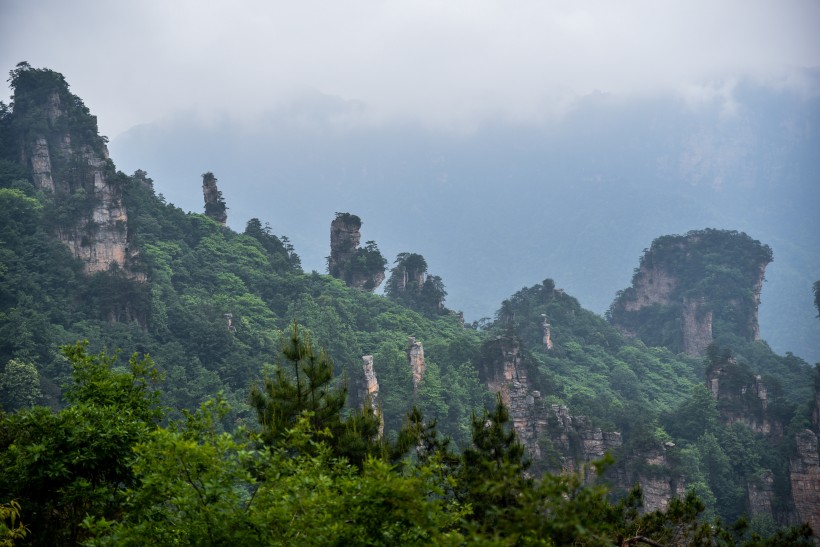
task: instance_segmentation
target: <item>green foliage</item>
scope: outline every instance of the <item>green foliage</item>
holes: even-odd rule
[[[372,290],[376,288],[376,284],[374,280],[384,272],[387,262],[379,250],[377,244],[372,240],[366,242],[365,247],[357,250],[355,255],[348,265],[348,269],[345,277],[355,278],[356,277],[363,277],[367,279],[363,288],[367,290]]]
[[[8,503],[0,504],[0,547],[13,547],[15,540],[20,540],[25,538],[29,531],[20,519],[20,505],[16,500],[12,500]]]
[[[107,165],[106,179],[123,191],[130,247],[140,258],[128,266],[148,279],[136,284],[117,271],[86,277],[66,246],[49,235],[52,229],[86,214],[95,203],[84,163],[51,150],[54,171],[65,184],[63,200],[51,201],[33,187],[27,167],[17,165],[20,142],[33,135],[70,135],[72,143],[102,153],[96,122],[59,74],[22,65],[11,74],[16,95],[12,111],[0,103],[0,355],[3,404],[18,413],[0,417],[0,492],[16,497],[35,544],[87,541],[112,544],[243,544],[461,544],[638,543],[643,537],[670,543],[722,537],[697,515],[730,519],[743,512],[741,486],[771,470],[779,503],[788,497],[788,453],[739,425],[728,428],[714,412],[733,410],[734,400],[711,401],[702,386],[706,363],[671,352],[679,344],[674,306],[646,310],[639,335],[667,349],[627,339],[548,280],[518,292],[503,303],[496,319],[471,330],[444,307],[445,287],[419,254],[400,254],[383,297],[351,289],[333,277],[303,273],[291,243],[254,218],[240,235],[203,215],[187,213],[165,202],[143,170],[128,176]],[[515,344],[531,385],[549,404],[568,405],[595,426],[622,432],[624,443],[616,473],[634,469],[626,460],[671,439],[670,473],[679,471],[701,498],[674,501],[667,513],[639,514],[636,496],[610,492],[573,475],[536,475],[559,467],[563,457],[546,434],[540,441],[551,462],[526,469],[503,408],[496,405],[482,383],[499,367],[503,344]],[[680,255],[675,238],[659,240],[657,256],[703,281],[681,290],[684,297],[716,296],[732,304],[714,308],[717,336],[729,340],[740,365],[731,371],[740,390],[752,374],[762,374],[771,395],[766,417],[793,430],[806,421],[804,400],[811,389],[806,364],[794,356],[776,357],[764,343],[751,342],[739,321],[750,301],[748,267],[771,258],[771,252],[741,234],[705,231],[692,259]],[[373,355],[386,431],[380,442],[376,417],[360,399],[362,354]],[[374,278],[387,263],[372,240],[354,252],[342,278]],[[152,391],[153,369],[148,361],[132,360],[129,371],[118,370],[108,350],[119,347],[127,354],[150,352],[169,383],[160,395]],[[409,335],[424,343],[428,372],[415,393],[406,354]],[[85,337],[94,345],[71,347],[63,357],[57,347]],[[269,371],[249,402],[249,385],[262,369]],[[170,426],[160,427],[159,403],[169,408]],[[286,352],[276,368],[277,345],[284,330]],[[46,107],[55,96],[62,115],[49,117]],[[336,216],[359,228],[362,219],[342,212]],[[552,349],[544,345],[544,322],[551,324]],[[55,409],[28,408],[35,401]],[[325,343],[320,353],[309,340]],[[74,379],[64,395],[59,386]],[[303,326],[294,337],[293,320]],[[200,406],[217,392],[220,399]],[[763,522],[754,530],[769,533]]]
[[[390,298],[404,305],[427,315],[435,315],[449,312],[443,304],[447,294],[443,282],[439,276],[435,276],[427,274],[427,264],[423,256],[415,253],[400,253],[396,259],[385,289],[385,294]]]
[[[361,466],[368,455],[378,453],[380,449],[378,441],[379,419],[367,405],[344,420],[340,414],[345,405],[346,388],[333,389],[332,384],[333,378],[332,363],[325,352],[316,353],[309,336],[301,333],[295,322],[289,337],[284,340],[282,352],[286,365],[276,367],[274,376],[265,378],[262,386],[254,385],[250,392],[251,405],[256,411],[262,430],[262,439],[272,446],[291,430],[302,416],[306,416],[313,430],[329,436],[329,443],[337,455],[345,457],[352,463]]]
[[[60,130],[70,128],[73,134],[78,137],[77,141],[91,144],[100,153],[105,143],[105,138],[98,135],[96,118],[91,114],[80,98],[69,92],[69,87],[64,77],[59,73],[46,69],[35,69],[25,62],[21,62],[10,73],[9,83],[13,91],[13,101],[10,106],[13,110],[13,128],[17,134],[23,136],[25,141],[31,140],[25,137],[36,134],[44,135],[53,130]],[[52,104],[53,96],[63,114],[55,119],[46,115],[43,109]]]
[[[156,393],[149,388],[155,377],[151,360],[132,357],[128,373],[113,370],[115,359],[103,355],[87,355],[85,343],[65,348],[66,357],[72,362],[74,383],[68,391],[70,406],[56,413],[40,406],[11,415],[0,415],[0,490],[18,500],[24,508],[27,524],[32,531],[32,545],[74,544],[84,537],[81,524],[87,513],[112,518],[120,514],[123,490],[135,482],[130,466],[132,448],[161,418]]]
[[[279,238],[273,234],[270,225],[266,223],[264,228],[258,218],[253,218],[248,221],[244,234],[252,237],[257,240],[268,254],[272,264],[281,261],[289,265],[296,270],[301,269],[301,261],[286,237]]]
[[[533,481],[524,474],[530,463],[525,458],[525,449],[518,441],[509,418],[508,410],[503,404],[499,394],[495,408],[492,413],[486,412],[481,416],[472,416],[472,446],[465,449],[458,479],[460,487],[460,498],[463,503],[471,506],[473,510],[470,518],[475,521],[479,532],[484,534],[497,532],[506,535],[499,527],[510,519],[510,515],[520,510],[524,492],[532,488]]]
[[[729,336],[751,341],[754,337],[752,318],[757,307],[755,293],[763,268],[773,260],[772,249],[741,232],[724,230],[706,229],[689,232],[683,236],[671,235],[657,238],[643,256],[633,278],[633,286],[620,292],[606,314],[609,320],[635,333],[648,345],[662,345],[678,352],[683,350],[681,336],[682,306],[688,302],[703,301],[706,306],[701,312],[711,311],[713,315],[713,333],[716,340],[724,344]],[[628,303],[635,300],[635,287],[645,282],[646,276],[658,271],[666,272],[674,281],[671,291],[664,299],[668,302],[628,311]]]
[[[33,406],[39,403],[42,397],[39,374],[34,364],[12,359],[7,362],[4,370],[0,375],[0,408],[9,412]]]

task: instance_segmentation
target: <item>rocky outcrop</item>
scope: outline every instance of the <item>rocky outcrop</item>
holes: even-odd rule
[[[491,344],[492,351],[496,352],[496,358],[483,373],[488,390],[500,394],[502,401],[508,408],[510,419],[521,443],[525,446],[528,456],[532,459],[534,471],[550,471],[581,472],[585,463],[600,459],[608,451],[616,450],[622,446],[621,433],[604,431],[600,428],[592,425],[585,416],[573,416],[565,405],[546,404],[539,390],[533,389],[528,369],[523,359],[518,342],[508,337],[500,337]]]
[[[763,474],[747,484],[747,512],[750,517],[761,516],[766,516],[770,518],[773,516],[774,484],[774,476],[771,470],[766,470]]]
[[[573,416],[566,406],[552,404],[549,408],[547,428],[539,431],[538,444],[557,448],[562,455],[561,471],[570,472],[582,472],[584,464],[601,459],[608,452],[619,449],[622,445],[621,433],[604,431],[600,428],[591,425],[585,416]],[[535,391],[532,398],[533,407],[537,408],[540,402],[540,393]],[[538,450],[533,450],[533,457],[542,457]],[[537,420],[537,429],[541,429],[541,420]],[[589,475],[587,480],[593,480],[593,476]]]
[[[566,405],[547,404],[539,390],[534,389],[530,370],[518,343],[513,336],[498,337],[486,347],[487,352],[494,352],[496,356],[482,363],[480,373],[489,391],[499,393],[503,403],[507,406],[512,424],[531,461],[533,472],[556,472],[583,473],[585,482],[590,483],[595,479],[594,471],[587,464],[601,459],[607,452],[620,452],[623,446],[621,432],[606,431],[590,422],[585,416],[573,415]],[[644,510],[665,509],[674,497],[682,495],[686,488],[685,478],[673,472],[667,453],[675,448],[669,443],[647,453],[620,454],[620,465],[608,471],[607,477],[616,487],[627,489],[636,482],[641,484],[644,497]]]
[[[743,233],[709,229],[690,232],[683,236],[665,236],[657,239],[644,254],[632,280],[632,286],[619,292],[607,314],[610,321],[625,335],[640,338],[649,345],[665,346],[695,356],[703,356],[717,329],[748,340],[759,340],[758,309],[765,269],[772,259],[771,249]]]
[[[55,201],[55,214],[49,219],[58,238],[66,244],[77,258],[81,259],[87,274],[116,270],[124,273],[132,279],[145,280],[144,275],[132,269],[137,254],[129,245],[126,213],[120,184],[115,179],[115,172],[104,141],[97,133],[96,120],[78,98],[69,93],[63,79],[52,77],[56,73],[26,69],[18,73],[18,86],[15,90],[15,103],[26,106],[14,110],[14,116],[29,116],[30,125],[39,129],[20,136],[20,161],[31,168],[33,185]],[[38,104],[26,95],[28,89],[49,84],[53,86],[43,102]],[[27,82],[30,75],[35,80]]]
[[[426,367],[423,344],[413,337],[409,337],[408,342],[408,348],[407,352],[409,364],[412,372],[413,386],[413,392],[416,396],[420,384],[423,380]]]
[[[203,180],[202,186],[205,208],[205,215],[222,225],[223,227],[227,225],[227,207],[221,191],[218,190],[217,181],[213,173],[207,172],[202,175]]]
[[[712,396],[716,400],[721,419],[728,425],[740,423],[761,434],[778,436],[782,435],[782,424],[776,420],[771,419],[766,411],[768,407],[768,390],[761,376],[752,374],[748,369],[739,365],[735,359],[730,357],[727,361],[711,365],[706,372],[706,385]]]
[[[330,243],[330,255],[328,259],[328,270],[331,276],[344,281],[349,286],[360,289],[373,291],[384,281],[386,263],[374,242],[369,241],[364,248],[359,247],[360,239],[361,220],[358,216],[347,213],[337,213],[331,224]]]
[[[30,162],[26,161],[25,154],[23,157],[23,164],[29,163],[32,173],[34,186],[39,189],[49,192],[54,192],[55,188],[52,176],[52,172],[51,161],[48,142],[44,136],[37,136],[31,146],[30,153]]]
[[[672,295],[678,283],[678,279],[662,266],[654,264],[642,264],[640,268],[633,279],[634,298],[624,301],[624,310],[632,312],[654,305],[669,305],[672,301]]]
[[[797,434],[795,438],[796,445],[794,454],[790,459],[790,480],[792,492],[792,498],[799,522],[807,522],[812,528],[816,538],[820,532],[820,458],[818,458],[818,436],[812,430],[806,429]]]
[[[553,349],[553,343],[551,335],[551,325],[546,315],[542,313],[542,322],[543,342],[544,348],[548,351]]]
[[[380,408],[379,391],[379,384],[373,364],[373,355],[366,355],[362,357],[362,364],[364,376],[364,388],[361,397],[365,404],[369,404],[374,413],[379,416],[380,425],[379,426],[379,438],[383,437],[384,423]]]
[[[435,315],[448,312],[443,304],[446,293],[441,277],[427,273],[427,263],[424,257],[417,253],[405,253],[398,254],[385,289],[386,296],[422,313]]]

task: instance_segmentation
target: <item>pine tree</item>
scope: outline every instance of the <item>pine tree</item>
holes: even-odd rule
[[[521,507],[522,493],[532,489],[533,481],[524,474],[530,464],[525,455],[525,448],[518,440],[509,418],[509,414],[499,395],[494,410],[490,413],[486,412],[480,417],[472,416],[472,436],[473,446],[465,449],[463,453],[459,480],[462,502],[471,504],[473,510],[472,519],[482,534],[501,533],[499,528],[516,521],[515,514]]]
[[[338,456],[346,457],[350,462],[360,467],[368,455],[381,453],[381,446],[378,440],[379,418],[366,404],[361,410],[352,411],[348,417],[342,418],[347,392],[346,385],[334,386],[332,361],[325,351],[315,351],[308,332],[303,333],[297,324],[293,323],[290,336],[284,340],[282,353],[286,366],[278,366],[273,377],[264,378],[262,386],[253,385],[250,395],[251,405],[256,409],[259,422],[262,427],[262,439],[271,446],[285,437],[303,415],[307,417],[313,430],[325,437],[326,442]]]

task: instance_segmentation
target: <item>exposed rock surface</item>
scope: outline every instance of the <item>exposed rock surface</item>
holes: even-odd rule
[[[621,434],[617,432],[608,432],[594,426],[583,416],[573,416],[565,405],[547,404],[538,390],[534,390],[530,381],[528,368],[523,361],[519,345],[514,339],[500,338],[493,343],[499,357],[484,374],[487,388],[490,392],[500,393],[502,401],[508,408],[511,421],[520,441],[525,447],[534,464],[534,468],[539,470],[572,472],[581,471],[583,464],[600,459],[606,452],[620,448],[622,444]]]
[[[633,280],[633,287],[635,291],[634,299],[627,300],[624,305],[626,311],[638,311],[643,308],[656,304],[667,305],[671,303],[671,296],[678,283],[678,279],[661,265],[652,264],[648,265],[642,265]]]
[[[212,172],[207,172],[202,175],[203,179],[202,186],[205,209],[205,215],[221,224],[223,227],[227,225],[227,208],[221,192],[217,188],[217,180]]]
[[[31,124],[40,130],[23,137],[20,143],[21,162],[31,168],[33,182],[36,188],[52,196],[61,212],[56,219],[50,219],[55,225],[56,234],[84,264],[85,272],[89,274],[116,269],[125,273],[133,279],[144,280],[144,275],[134,271],[132,267],[137,253],[129,247],[126,212],[122,198],[122,189],[116,181],[113,163],[109,159],[104,140],[97,135],[96,120],[65,87],[55,84],[43,104],[28,104],[27,115],[41,118]],[[72,117],[81,119],[93,129],[76,130],[67,118]],[[15,99],[21,101],[16,92]]]
[[[713,342],[712,330],[713,326],[713,311],[708,306],[704,298],[690,299],[684,298],[682,309],[682,334],[683,348],[684,352],[690,355],[703,356],[707,347]]]
[[[408,360],[412,371],[413,385],[413,393],[416,394],[419,386],[423,380],[426,367],[423,344],[413,337],[409,337],[408,342]]]
[[[384,424],[383,416],[381,415],[379,395],[379,385],[373,363],[373,355],[366,355],[362,357],[362,364],[364,376],[364,392],[362,395],[362,399],[370,404],[373,411],[378,415],[380,420],[379,433],[380,438],[383,436]]]
[[[358,216],[347,213],[337,213],[336,218],[331,222],[330,239],[330,255],[328,259],[328,270],[331,276],[343,280],[348,286],[371,291],[375,290],[385,279],[385,263],[374,243],[370,241],[366,248],[359,248],[361,220]]]
[[[808,522],[812,528],[816,542],[820,543],[820,454],[818,456],[820,424],[820,378],[816,378],[814,398],[812,406],[812,429],[805,429],[797,434],[795,438],[795,451],[793,456],[790,460],[790,479],[792,491],[792,499],[799,522]]]
[[[820,460],[818,456],[818,436],[812,431],[806,428],[795,436],[796,448],[795,455],[790,458],[790,478],[792,493],[792,497],[799,522],[808,522],[817,538],[820,530]]]
[[[766,470],[756,481],[750,482],[747,486],[747,510],[750,517],[754,517],[758,515],[772,517],[773,515],[772,503],[774,498],[774,478],[773,474],[770,470]]]
[[[720,324],[721,331],[749,340],[759,340],[758,309],[765,269],[772,259],[771,249],[743,233],[709,229],[690,232],[683,236],[666,236],[656,239],[643,256],[629,288],[619,292],[607,315],[612,323],[626,335],[640,338],[649,345],[660,345],[695,356],[703,356]]]
[[[729,358],[726,362],[713,365],[706,371],[706,385],[712,396],[716,400],[721,419],[728,425],[735,423],[741,423],[756,432],[767,435],[773,434],[779,437],[782,433],[782,425],[776,420],[772,420],[767,413],[768,403],[768,390],[760,375],[755,375],[739,366],[733,358]]]
[[[551,335],[551,325],[546,315],[543,315],[542,327],[543,333],[543,343],[546,350],[548,351],[553,349],[553,343]]]

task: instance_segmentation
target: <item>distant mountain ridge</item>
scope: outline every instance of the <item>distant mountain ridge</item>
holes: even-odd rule
[[[277,211],[273,226],[288,226],[306,268],[323,272],[326,247],[325,221],[338,209],[358,212],[377,236],[386,257],[412,248],[426,257],[432,269],[449,282],[449,304],[473,320],[490,315],[497,302],[547,272],[590,309],[604,314],[618,291],[627,285],[642,251],[658,234],[681,234],[705,227],[742,231],[774,248],[774,255],[762,292],[760,325],[763,337],[779,352],[790,351],[812,362],[820,361],[820,326],[814,319],[811,286],[820,271],[820,220],[815,209],[820,200],[820,97],[798,95],[740,81],[734,90],[736,112],[727,115],[716,102],[690,106],[668,96],[631,102],[601,94],[582,99],[563,120],[542,126],[486,125],[467,135],[449,135],[410,125],[340,128],[314,112],[309,128],[297,123],[311,112],[276,112],[252,125],[224,121],[206,127],[184,116],[136,127],[111,141],[121,167],[148,169],[161,183],[158,189],[171,201],[191,211],[201,208],[195,191],[202,155],[221,176],[238,230],[244,220],[260,214],[256,204],[297,200],[301,191],[313,195],[313,208],[296,216],[289,210]]]
[[[496,392],[509,407],[513,426],[538,472],[572,471],[610,451],[617,457],[608,477],[621,489],[638,482],[646,486],[645,507],[662,507],[691,489],[703,497],[710,511],[729,521],[754,510],[761,526],[818,519],[808,494],[820,475],[820,468],[810,452],[820,430],[814,415],[820,382],[812,383],[812,369],[795,355],[778,356],[757,336],[756,313],[763,269],[771,259],[771,249],[741,233],[713,229],[657,239],[641,264],[658,263],[665,279],[676,279],[661,301],[664,322],[636,322],[637,339],[626,337],[549,278],[518,291],[502,302],[493,319],[471,322],[444,306],[444,280],[426,273],[427,261],[409,245],[399,254],[384,296],[370,293],[386,268],[373,240],[358,248],[361,217],[340,212],[323,219],[322,230],[331,236],[331,276],[304,272],[292,246],[254,216],[241,234],[225,223],[230,194],[207,170],[199,198],[207,214],[187,213],[164,200],[144,170],[129,176],[84,149],[73,135],[85,128],[88,142],[104,145],[93,118],[57,72],[20,65],[14,105],[0,116],[0,317],[0,397],[9,412],[40,403],[60,408],[69,370],[57,347],[87,337],[95,350],[150,353],[166,377],[162,402],[177,414],[220,392],[232,407],[222,426],[246,425],[254,415],[247,399],[250,387],[272,372],[281,337],[295,320],[337,365],[336,376],[348,378],[350,406],[378,408],[384,435],[395,435],[413,406],[459,444],[469,439],[473,413],[492,405]],[[680,353],[675,332],[686,296],[703,303],[693,316],[712,312],[716,345],[705,348],[705,361]],[[100,264],[96,254],[84,252],[112,229],[120,233],[128,259]],[[299,200],[282,200],[265,212],[273,217],[291,208],[307,213],[314,209],[314,196],[304,192]],[[525,224],[526,216],[502,216],[486,221],[500,231]],[[74,119],[51,107],[56,95],[79,107]],[[20,154],[35,146],[59,160],[45,178],[45,155]],[[561,245],[560,236],[538,233],[537,240]],[[368,233],[383,238],[368,220]],[[407,210],[418,212],[418,204],[406,203]],[[76,238],[62,238],[66,226]],[[640,311],[624,303],[623,312]]]

